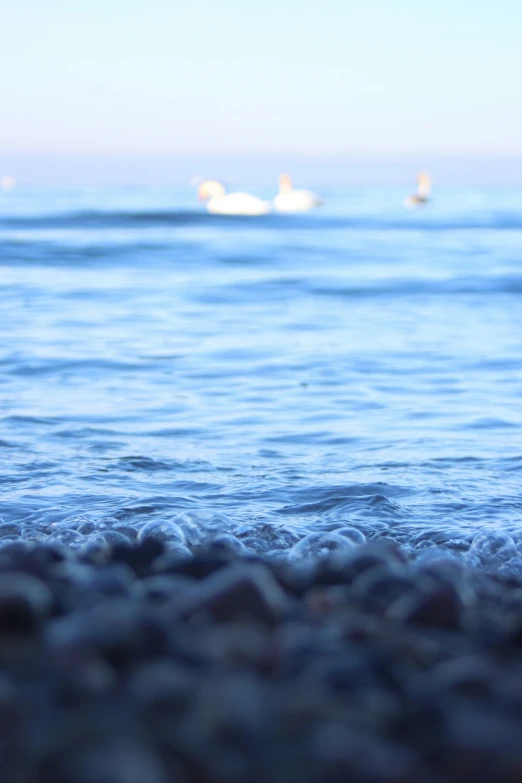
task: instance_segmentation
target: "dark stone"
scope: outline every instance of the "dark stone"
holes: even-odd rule
[[[165,551],[164,543],[159,540],[152,538],[146,538],[143,542],[131,546],[125,545],[117,545],[113,547],[111,559],[114,561],[123,562],[132,568],[138,576],[144,575],[148,570],[155,559]]]
[[[208,577],[182,593],[180,597],[172,602],[170,607],[173,612],[186,617],[201,612],[205,612],[217,620],[227,621],[246,616],[271,623],[280,621],[290,609],[290,601],[267,568],[259,564],[244,564],[238,563],[227,567]]]
[[[129,681],[129,692],[140,708],[145,710],[149,713],[153,712],[156,718],[164,719],[165,714],[177,714],[189,704],[193,695],[195,686],[195,676],[187,667],[168,659],[161,659],[151,664],[142,667],[133,674]]]
[[[92,646],[116,669],[130,665],[136,660],[140,660],[165,653],[168,648],[168,631],[154,615],[135,606],[131,600],[123,599],[104,599],[90,610],[76,613],[73,619],[65,618],[54,624],[51,638],[56,645],[80,644]]]
[[[182,559],[176,558],[169,561],[170,565],[163,570],[183,574],[195,580],[201,580],[226,567],[229,563],[234,561],[233,556],[221,552],[217,554],[198,553],[195,557],[188,559]]]
[[[155,603],[163,603],[176,597],[179,592],[185,589],[193,583],[193,580],[183,575],[166,573],[147,577],[136,584],[136,589],[139,589],[139,594]]]
[[[46,585],[39,579],[31,575],[18,572],[9,572],[0,575],[0,634],[31,634],[38,631],[45,617],[50,613],[52,605],[52,596]]]
[[[215,536],[203,545],[199,550],[208,556],[233,555],[239,556],[246,555],[248,551],[243,541],[229,534],[224,534]]]
[[[431,625],[446,628],[457,628],[461,618],[463,607],[459,594],[452,586],[436,586],[425,592],[414,590],[408,592],[392,604],[388,612],[388,617],[400,622],[419,625]]]
[[[427,674],[423,673],[419,678],[414,678],[411,687],[416,691],[428,696],[446,693],[463,697],[473,700],[485,700],[490,699],[495,688],[494,683],[500,681],[499,673],[491,664],[487,664],[482,658],[476,655],[470,655],[443,662],[432,668]]]
[[[397,568],[386,564],[376,565],[365,570],[357,576],[353,583],[353,589],[363,596],[369,599],[378,607],[386,608],[406,593],[416,589],[415,578],[405,569]]]

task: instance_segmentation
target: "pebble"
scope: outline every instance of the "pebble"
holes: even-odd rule
[[[517,549],[514,540],[507,534],[490,530],[486,530],[477,534],[473,540],[469,552],[470,557],[475,557],[484,563],[492,564],[499,563],[510,560],[517,556]]]
[[[175,523],[168,521],[153,521],[144,525],[140,530],[137,537],[138,542],[142,542],[149,538],[161,541],[167,544],[181,545],[185,544],[185,536],[181,528]]]
[[[173,609],[184,617],[203,612],[218,620],[227,621],[245,616],[270,623],[279,621],[289,610],[290,601],[265,565],[236,563],[221,569],[182,593],[180,597],[174,600]]]
[[[441,585],[425,590],[421,583],[421,590],[414,589],[397,599],[389,609],[388,616],[400,622],[434,626],[446,628],[454,628],[458,626],[463,608],[457,591],[449,585]]]
[[[470,568],[468,556],[447,560],[410,555],[383,539],[368,543],[338,528],[292,542],[291,557],[268,558],[255,543],[259,534],[241,537],[212,530],[208,544],[188,540],[178,522],[145,525],[134,543],[122,528],[109,535],[85,520],[75,529],[59,526],[43,544],[7,538],[0,551],[0,780],[4,783],[243,783],[515,783],[522,768],[522,584],[514,574]],[[472,541],[473,558],[483,559],[485,549],[503,564],[513,561],[512,540],[488,534]],[[103,552],[75,546],[77,535],[85,540],[105,535]]]
[[[352,550],[356,544],[353,537],[341,535],[337,532],[329,532],[325,533],[312,533],[306,536],[293,546],[290,553],[290,558],[296,561],[314,560],[318,558],[330,557],[334,553],[337,555],[344,555]]]

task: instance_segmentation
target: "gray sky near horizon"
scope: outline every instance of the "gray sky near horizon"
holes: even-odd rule
[[[203,0],[191,4],[160,0],[94,0],[81,4],[60,0],[0,0],[2,39],[0,50],[0,154],[188,156],[266,155],[323,156],[522,156],[522,46],[522,3],[516,0],[486,3],[481,0],[440,0],[431,4],[410,0],[323,0],[322,4],[293,0],[266,0],[253,4],[237,0]]]

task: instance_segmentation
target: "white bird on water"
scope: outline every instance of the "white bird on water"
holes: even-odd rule
[[[198,195],[201,200],[207,201],[207,209],[210,213],[226,215],[243,215],[247,216],[264,215],[271,211],[271,207],[270,203],[250,194],[241,192],[226,193],[226,189],[221,182],[214,180],[207,180],[200,185],[198,191]]]
[[[291,178],[288,174],[281,174],[279,178],[279,193],[274,199],[274,208],[280,212],[297,212],[308,211],[317,207],[322,204],[321,200],[314,192],[307,190],[294,190]]]
[[[422,171],[417,178],[417,188],[416,193],[407,197],[405,203],[408,206],[415,206],[424,205],[428,203],[432,187],[432,181],[430,175]]]

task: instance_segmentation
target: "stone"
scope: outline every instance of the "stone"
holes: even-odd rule
[[[399,622],[403,622],[408,624],[436,626],[449,629],[458,628],[463,609],[463,605],[457,592],[452,586],[441,585],[425,591],[413,590],[409,591],[394,602],[387,612],[387,616]]]
[[[266,567],[259,564],[248,564],[236,563],[218,571],[182,593],[179,598],[174,600],[171,605],[172,611],[186,617],[203,611],[219,621],[229,621],[245,616],[271,623],[281,620],[290,609],[290,600]]]

